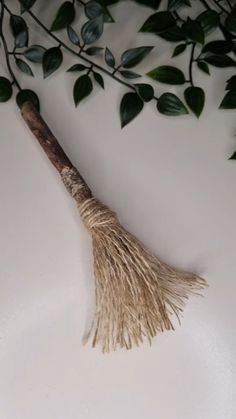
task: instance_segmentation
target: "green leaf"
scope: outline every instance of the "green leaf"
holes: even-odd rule
[[[186,44],[180,44],[176,46],[173,52],[172,57],[175,57],[179,55],[185,51],[186,49]]]
[[[68,72],[84,71],[84,70],[88,68],[89,67],[82,65],[84,64],[74,64],[74,65],[70,67],[67,71]]]
[[[81,33],[83,40],[85,44],[91,44],[98,40],[101,36],[103,32],[104,23],[103,20],[103,16],[98,16],[98,17],[87,22],[82,26]]]
[[[15,39],[15,46],[16,48],[20,48],[24,47],[28,45],[28,29],[26,23],[22,17],[20,16],[15,15],[11,15],[10,18],[10,25],[12,33]]]
[[[214,41],[210,42],[203,47],[202,53],[210,53],[208,52],[215,54],[226,54],[232,51],[234,46],[233,42],[229,40],[220,40],[218,41]]]
[[[197,64],[198,68],[205,73],[209,75],[210,75],[210,73],[209,66],[203,61],[198,61]]]
[[[45,54],[46,48],[43,47],[39,45],[33,45],[24,51],[24,56],[30,61],[36,63],[42,63],[44,52]]]
[[[220,20],[217,12],[212,10],[208,10],[202,13],[197,17],[197,21],[200,23],[203,30],[206,35],[214,31],[219,25]]]
[[[66,1],[60,6],[58,10],[55,18],[51,26],[51,31],[57,31],[61,30],[65,28],[73,22],[75,18],[75,8],[73,3],[69,1]]]
[[[100,47],[90,47],[85,50],[84,51],[87,55],[92,56],[99,54],[102,50],[103,51],[104,48]]]
[[[185,90],[184,94],[186,102],[188,106],[191,110],[197,117],[198,119],[201,114],[204,107],[205,101],[205,94],[203,89],[199,87],[191,86],[186,89]]]
[[[153,46],[142,46],[144,47],[139,47],[126,50],[122,55],[121,58],[121,65],[125,68],[131,68],[135,66],[141,62],[151,51],[153,48]]]
[[[46,78],[56,71],[61,65],[63,60],[63,56],[60,47],[52,47],[46,51],[43,57],[43,70],[44,78]]]
[[[229,158],[229,160],[236,160],[236,150]]]
[[[110,50],[110,49],[106,47],[105,52],[105,58],[106,64],[112,68],[116,67],[115,66],[115,60],[114,56]]]
[[[171,93],[165,93],[160,96],[160,97],[157,103],[157,108],[159,112],[165,115],[172,116],[177,116],[181,115],[188,114],[188,110],[187,109],[181,100],[175,95]]]
[[[185,34],[183,30],[183,29],[176,25],[169,28],[162,32],[157,34],[161,38],[171,42],[177,42],[184,41],[186,38]]]
[[[158,33],[158,34],[175,25],[175,20],[171,13],[167,11],[161,11],[163,12],[158,12],[150,16],[145,22],[142,26],[139,32],[143,32]]]
[[[93,70],[93,75],[96,82],[104,89],[104,81],[102,76],[98,73],[94,71]]]
[[[11,82],[6,78],[4,77],[0,77],[0,102],[6,102],[11,98],[13,91]]]
[[[233,76],[229,79],[227,80],[226,89],[227,90],[231,90],[236,89],[236,75]]]
[[[19,69],[26,74],[32,76],[34,76],[32,71],[29,65],[24,61],[22,59],[16,58],[15,61],[16,64]]]
[[[86,16],[90,19],[93,19],[99,16],[102,16],[105,23],[106,22],[114,22],[114,21],[108,9],[100,4],[99,2],[91,0],[85,4],[85,12]]]
[[[39,113],[40,111],[40,104],[39,99],[36,93],[33,91],[29,89],[24,89],[20,91],[19,91],[16,97],[16,102],[20,109],[25,102],[29,102],[33,103],[33,104],[38,111]]]
[[[80,40],[78,35],[75,31],[71,26],[67,26],[67,31],[68,37],[72,44],[73,43],[75,45],[80,46]]]
[[[135,0],[136,2],[137,3],[138,3],[145,6],[149,7],[155,10],[158,9],[161,3],[161,0]]]
[[[187,22],[183,24],[183,29],[187,37],[192,41],[197,43],[204,44],[205,39],[205,35],[201,25],[197,20],[191,20],[189,17],[187,21]]]
[[[229,90],[224,97],[221,103],[219,108],[222,109],[236,109],[236,89],[232,89],[234,90]]]
[[[144,102],[148,102],[152,100],[154,96],[154,90],[152,86],[148,84],[142,83],[136,83],[138,84],[134,84],[136,91],[140,97]]]
[[[153,79],[162,83],[170,84],[175,85],[180,85],[185,83],[185,77],[182,71],[179,69],[175,67],[169,66],[161,66],[154,69],[147,73],[147,76]]]
[[[73,93],[75,106],[79,106],[77,105],[83,100],[91,93],[93,89],[93,85],[91,80],[89,76],[85,74],[85,75],[80,76],[76,81],[74,85]]]
[[[125,78],[129,79],[133,79],[141,77],[141,75],[130,70],[119,70],[119,73]]]
[[[232,11],[232,13],[228,15],[225,22],[225,26],[227,30],[231,33],[235,34],[236,32],[236,11]]]
[[[122,128],[128,124],[130,122],[142,111],[144,104],[143,102],[137,93],[135,93],[129,92],[124,95],[121,102],[120,107],[120,112],[121,126]]]
[[[33,6],[36,1],[37,0],[19,0],[21,5],[21,13],[23,13],[27,10],[28,10]]]
[[[214,65],[212,66],[223,68],[228,67],[232,67],[236,65],[236,62],[230,57],[226,55],[222,55],[212,54],[214,55],[209,55],[203,58],[209,64]]]

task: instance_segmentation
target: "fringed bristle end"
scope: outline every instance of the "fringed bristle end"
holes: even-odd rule
[[[90,204],[90,217],[93,211],[94,219],[92,225],[89,217],[93,241],[94,265],[96,284],[96,311],[93,323],[87,339],[92,340],[92,346],[101,345],[103,352],[109,352],[118,348],[130,349],[135,346],[139,346],[145,339],[151,344],[152,339],[160,332],[174,329],[171,319],[172,314],[176,316],[179,321],[187,299],[192,294],[199,294],[206,285],[205,280],[196,275],[178,271],[164,263],[154,256],[133,236],[120,225],[115,216],[109,209],[96,201],[95,205],[100,205],[99,210]],[[100,225],[97,222],[97,214],[99,214]],[[84,212],[89,208],[83,208]]]

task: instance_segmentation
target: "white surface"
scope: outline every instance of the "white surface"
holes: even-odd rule
[[[186,309],[182,325],[173,332],[162,334],[155,339],[151,348],[147,345],[129,352],[121,351],[103,356],[99,350],[83,347],[81,342],[93,304],[93,276],[90,238],[82,225],[74,205],[39,146],[22,122],[14,102],[1,106],[0,177],[1,202],[0,213],[0,419],[232,419],[236,418],[235,351],[236,340],[235,327],[236,307],[235,303],[236,179],[236,164],[226,159],[236,147],[234,113],[217,111],[216,106],[223,94],[224,81],[231,72],[213,71],[217,88],[208,88],[207,109],[199,122],[193,118],[168,119],[158,114],[150,104],[138,119],[124,130],[120,130],[117,108],[123,88],[106,78],[106,92],[97,89],[93,97],[77,110],[73,108],[71,92],[74,77],[61,73],[42,83],[41,79],[35,81],[36,89],[40,90],[43,113],[55,133],[98,197],[117,211],[123,223],[163,259],[181,268],[195,270],[207,279],[210,286],[204,298],[192,298]],[[170,62],[170,48],[167,42],[147,59],[143,69],[148,71],[153,65]],[[110,29],[113,48],[117,52],[134,45],[129,23],[118,40]],[[213,81],[195,71],[201,86],[213,86]],[[140,26],[144,16],[132,14],[133,28]],[[139,44],[152,44],[157,38],[140,36],[138,40]],[[22,84],[29,86],[33,81],[22,76]],[[115,15],[121,19],[118,7]],[[164,87],[156,85],[159,93]],[[129,13],[135,9],[130,5]]]

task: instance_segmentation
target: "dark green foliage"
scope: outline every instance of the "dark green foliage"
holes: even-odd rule
[[[11,83],[8,79],[4,77],[0,77],[0,102],[6,102],[11,98],[12,94],[12,87]]]
[[[162,11],[154,14],[149,17],[142,26],[140,30],[140,32],[160,33],[171,27],[175,26],[175,20],[173,16],[170,12],[166,11]]]
[[[157,108],[159,112],[165,115],[170,116],[177,116],[181,115],[188,114],[188,110],[187,109],[183,103],[175,94],[169,93],[165,93],[160,96],[160,97],[157,103]]]
[[[39,45],[32,45],[32,46],[25,50],[24,53],[25,58],[34,63],[42,63],[44,54],[46,52],[46,48],[43,47]]]
[[[18,48],[22,48],[28,45],[28,29],[25,20],[20,16],[15,15],[11,15],[10,20],[10,24],[11,30],[15,40],[15,47]]]
[[[205,94],[203,89],[199,87],[191,86],[185,90],[184,94],[186,102],[191,111],[199,118],[203,110],[205,102]]]
[[[91,93],[93,89],[93,86],[90,76],[85,74],[85,75],[80,76],[76,81],[74,85],[73,95],[74,97],[74,102],[76,106],[83,100]]]
[[[63,58],[62,52],[60,48],[58,47],[54,47],[49,49],[44,53],[43,58],[43,68],[44,78],[46,78],[57,70],[60,66],[62,64]]]
[[[51,27],[51,31],[56,31],[61,30],[65,28],[72,23],[73,23],[75,16],[75,8],[73,3],[69,1],[65,1],[59,8],[56,15]]]
[[[124,68],[131,68],[135,66],[141,62],[150,52],[153,48],[152,46],[146,46],[142,47],[139,47],[131,49],[128,50],[123,53],[121,57],[121,63]]]
[[[91,20],[90,20],[83,25],[81,32],[82,38],[85,44],[91,44],[97,41],[101,36],[103,32],[104,23],[103,16],[101,15],[97,17]]]
[[[142,110],[144,105],[143,101],[137,93],[135,93],[129,92],[131,93],[126,93],[123,97],[120,106],[120,111],[121,125],[122,129],[125,126],[135,118]]]
[[[152,100],[154,96],[154,90],[152,86],[148,84],[144,83],[138,83],[134,85],[136,91],[140,97],[144,102],[148,102]]]
[[[175,85],[180,85],[185,83],[185,77],[182,71],[179,69],[175,67],[171,66],[161,66],[154,69],[147,73],[147,77],[148,76],[153,79],[162,83],[170,84]]]
[[[145,12],[145,18],[139,30],[139,46],[127,49],[128,45],[122,47],[123,52],[119,58],[114,56],[110,33],[106,38],[106,29],[111,23],[113,26],[117,7],[126,9],[127,5],[125,0],[88,0],[84,2],[73,0],[55,2],[54,11],[50,19],[51,25],[50,30],[41,20],[40,12],[35,12],[37,0],[15,0],[19,6],[18,12],[14,6],[14,12],[10,10],[11,2],[5,1],[4,21],[0,25],[1,50],[7,59],[8,77],[0,77],[0,103],[10,99],[16,86],[19,91],[15,98],[20,107],[28,99],[39,109],[39,99],[35,92],[26,88],[22,88],[17,80],[17,70],[33,77],[33,66],[42,67],[44,79],[48,77],[62,66],[64,50],[75,57],[76,62],[66,71],[79,77],[74,82],[73,96],[75,105],[79,104],[93,92],[93,84],[104,89],[104,74],[111,77],[125,88],[120,107],[120,115],[122,128],[140,113],[147,102],[155,103],[159,113],[169,116],[179,116],[188,114],[189,110],[199,118],[204,108],[207,93],[200,86],[195,86],[198,71],[208,76],[216,71],[232,71],[232,76],[226,81],[225,92],[222,84],[222,98],[219,107],[223,109],[236,109],[236,5],[229,1],[187,0],[132,0]],[[143,80],[136,82],[143,74],[138,67],[150,53],[155,46],[146,46],[144,41],[149,33],[156,35],[157,53],[151,68],[145,68],[146,74],[153,86]],[[158,62],[158,42],[169,42],[173,44],[172,52],[173,66],[170,61]],[[34,44],[30,38],[32,21],[35,28],[46,35],[45,45],[50,45],[47,49],[43,45]],[[167,91],[157,97],[155,86],[162,88],[159,84],[179,86],[183,94],[179,97]],[[8,41],[9,37],[4,33],[10,30],[13,37],[13,46],[9,48]],[[178,56],[178,64],[173,63]],[[27,79],[23,77],[23,84]],[[232,159],[236,159],[234,152]],[[179,98],[184,96],[184,101]]]
[[[33,73],[29,65],[24,61],[22,59],[16,58],[15,61],[16,64],[19,69],[24,73],[28,75],[33,76]]]

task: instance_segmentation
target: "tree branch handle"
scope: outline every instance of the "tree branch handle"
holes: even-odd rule
[[[70,194],[79,204],[92,197],[91,191],[83,178],[74,166],[62,148],[58,141],[46,123],[33,104],[28,101],[23,104],[21,108],[21,115],[31,131],[45,152],[49,159],[61,176],[62,180]]]

